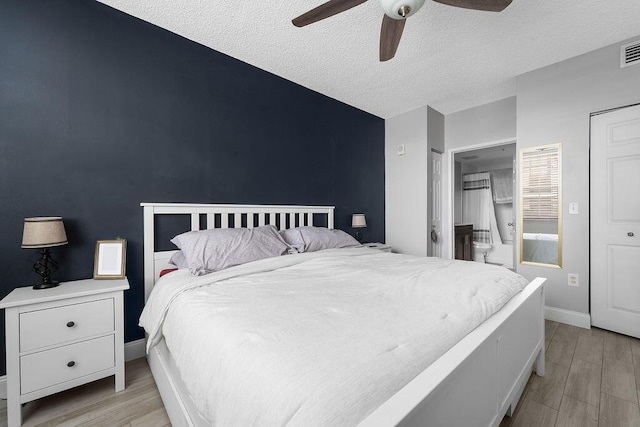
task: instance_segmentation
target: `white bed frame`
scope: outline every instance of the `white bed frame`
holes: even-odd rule
[[[545,367],[544,310],[544,278],[537,278],[500,310],[469,334],[373,412],[358,425],[365,427],[404,425],[427,426],[498,426],[505,414],[511,416],[534,366],[538,376],[543,376]],[[144,258],[145,302],[163,269],[172,267],[167,261],[175,251],[155,251],[155,216],[160,215],[191,215],[191,230],[200,230],[201,216],[206,216],[207,228],[213,228],[217,222],[223,228],[230,228],[230,217],[234,218],[232,227],[252,227],[271,223],[282,229],[303,225],[314,225],[316,215],[326,215],[326,225],[332,229],[334,207],[142,203],[144,215]],[[147,359],[173,426],[204,426],[208,425],[195,408],[175,368],[170,354],[163,341],[149,352]]]

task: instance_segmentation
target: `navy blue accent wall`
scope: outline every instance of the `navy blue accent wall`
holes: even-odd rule
[[[132,287],[125,295],[126,341],[144,337],[136,322],[143,307],[142,216],[141,201],[170,202],[336,205],[336,227],[349,231],[351,212],[366,212],[368,223],[365,238],[370,241],[384,240],[384,120],[375,117],[93,1],[67,0],[3,0],[0,6],[0,297],[14,288],[31,284],[36,278],[31,267],[39,252],[20,248],[24,216],[60,215],[64,218],[70,244],[52,251],[61,266],[56,276],[63,282],[92,276],[95,240],[122,237],[128,240],[127,274]]]

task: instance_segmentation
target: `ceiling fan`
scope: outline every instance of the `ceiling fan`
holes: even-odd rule
[[[406,19],[418,11],[424,4],[426,0],[378,0],[386,13],[383,17],[380,40],[380,61],[387,61],[394,57],[402,35]],[[366,2],[368,0],[331,0],[293,19],[292,23],[297,27],[303,27],[345,11]],[[433,0],[451,6],[477,10],[499,12],[503,10],[510,4],[512,0]]]

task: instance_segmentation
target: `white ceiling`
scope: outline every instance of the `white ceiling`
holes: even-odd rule
[[[502,161],[507,164],[511,164],[516,154],[516,146],[515,142],[510,144],[502,145],[461,152],[455,153],[455,161],[460,162],[466,165],[479,168],[483,168],[488,164]]]
[[[234,2],[202,0],[98,0],[115,8],[306,87],[383,118],[387,118],[427,105],[445,114],[515,95],[516,89],[515,76],[640,34],[640,0],[516,0],[501,13],[481,12],[451,7],[428,1],[422,9],[408,20],[396,57],[385,63],[378,62],[379,34],[383,13],[378,1],[372,0],[343,13],[303,28],[293,27],[291,19],[320,4],[323,0],[258,0]]]

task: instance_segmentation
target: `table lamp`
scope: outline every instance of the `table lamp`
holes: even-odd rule
[[[35,263],[33,267],[36,273],[40,276],[40,280],[33,286],[33,289],[45,289],[54,287],[58,285],[58,281],[53,281],[50,276],[57,268],[57,263],[52,260],[50,255],[49,248],[64,245],[68,243],[64,225],[61,217],[33,217],[29,218],[25,218],[22,244],[22,248],[41,248],[41,258]]]
[[[355,237],[358,242],[362,242],[363,235],[359,229],[361,228],[365,228],[367,226],[365,214],[359,213],[357,213],[352,215],[352,228],[358,229],[355,233]]]

